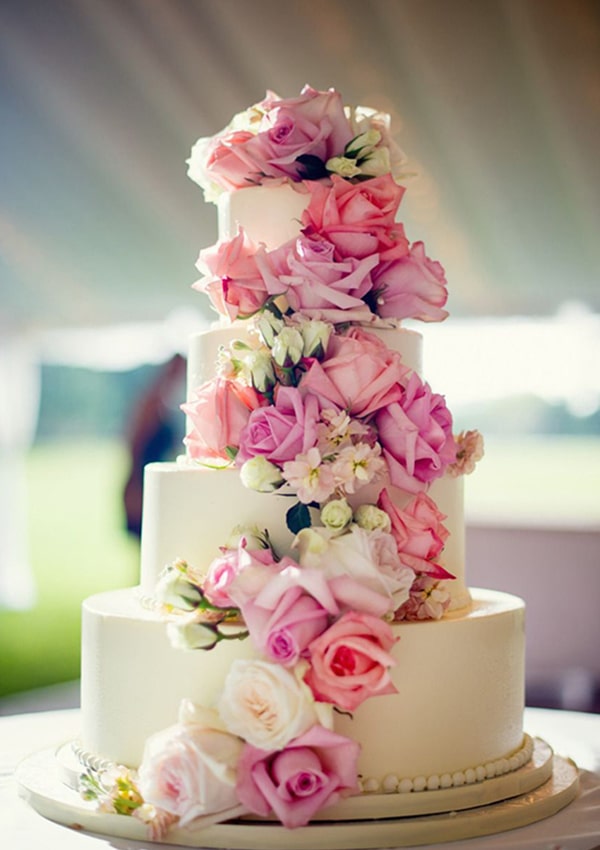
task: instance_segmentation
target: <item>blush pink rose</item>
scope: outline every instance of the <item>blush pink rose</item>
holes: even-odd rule
[[[236,460],[239,465],[257,455],[261,455],[271,462],[280,465],[307,451],[315,445],[317,440],[317,424],[319,416],[318,400],[309,394],[302,395],[297,388],[278,385],[273,405],[257,408],[250,414],[239,436],[239,451]]]
[[[224,549],[221,555],[214,559],[209,566],[202,587],[203,593],[211,604],[222,608],[237,607],[237,603],[230,597],[230,590],[236,578],[242,571],[258,565],[272,568],[272,575],[276,573],[279,568],[275,560],[271,549],[248,549],[242,544],[235,549]]]
[[[400,354],[390,350],[374,335],[354,327],[344,335],[334,334],[330,339],[326,358],[320,362],[313,360],[298,386],[302,393],[309,393],[317,397],[323,409],[332,407],[349,412],[352,416],[364,418],[400,399],[403,393],[401,384],[408,372],[401,362]]]
[[[184,440],[191,458],[199,460],[217,459],[231,460],[226,449],[239,446],[240,435],[252,411],[260,407],[265,402],[253,388],[242,385],[232,380],[217,377],[207,382],[195,391],[191,400],[181,406],[191,421],[192,427]]]
[[[389,671],[396,663],[390,652],[396,641],[389,625],[379,617],[351,611],[345,614],[309,646],[311,665],[304,679],[311,689],[316,699],[331,703],[344,710],[353,711],[364,701],[373,696],[398,693]]]
[[[363,299],[372,288],[371,271],[378,263],[378,254],[360,259],[349,258],[342,261],[335,260],[333,244],[322,238],[310,239],[302,237],[284,244],[276,250],[260,256],[257,260],[269,294],[276,295],[284,293],[292,310],[312,319],[317,319],[333,323],[369,321],[372,312]]]
[[[255,140],[255,134],[249,131],[242,130],[226,131],[212,138],[207,147],[206,154],[206,161],[203,170],[207,180],[212,181],[228,191],[252,186],[260,183],[265,175],[266,164],[258,146],[249,144]],[[274,171],[271,176],[277,176]]]
[[[139,773],[139,787],[145,801],[162,810],[178,817],[182,826],[201,816],[223,812],[230,816],[242,813],[235,787],[235,771],[242,751],[242,743],[237,736],[198,725],[180,724],[157,733],[147,740]]]
[[[216,311],[232,320],[247,317],[262,309],[269,295],[256,261],[256,254],[259,249],[241,228],[233,239],[219,242],[215,245],[200,252],[197,268],[205,274],[200,280],[193,284],[193,288],[208,295]]]
[[[447,466],[456,460],[456,447],[452,432],[452,417],[443,397],[432,392],[428,384],[423,382],[416,374],[412,372],[402,397],[377,411],[375,422],[392,484],[412,493],[425,489],[433,480],[443,475]]]
[[[358,793],[357,774],[357,763],[360,747],[357,743],[322,726],[316,725],[302,735],[290,742],[283,751],[266,751],[247,745],[243,748],[238,767],[237,795],[240,801],[248,810],[264,818],[272,812],[286,828],[295,828],[306,825],[318,811],[337,802],[341,796]]]
[[[443,308],[447,300],[446,280],[444,270],[440,263],[429,259],[426,255],[423,242],[415,242],[405,256],[381,263],[373,272],[374,289],[377,293],[375,311],[380,317],[397,319],[410,318],[426,321],[440,321],[446,318],[448,314]]]
[[[440,512],[431,498],[423,492],[418,493],[404,509],[399,509],[392,501],[385,488],[380,494],[377,505],[389,515],[392,524],[391,533],[396,542],[400,561],[417,573],[423,573],[438,579],[455,578],[438,562],[449,533],[442,521],[447,517]]]
[[[251,639],[258,650],[270,660],[289,667],[295,664],[311,642],[328,627],[330,617],[338,614],[338,608],[324,575],[320,570],[301,569],[292,559],[284,558],[277,573],[273,574],[266,570],[254,572],[259,575],[240,574],[235,580],[231,589],[231,595],[238,603]],[[249,593],[248,584],[253,592]]]
[[[316,182],[308,184],[312,199],[301,217],[305,234],[310,236],[317,234],[335,244],[337,256],[341,258],[352,257],[362,258],[378,253],[381,261],[391,260],[405,255],[408,251],[408,245],[402,225],[394,221],[404,190],[396,184],[389,173],[357,184],[353,184],[336,175],[331,176],[331,185]]]

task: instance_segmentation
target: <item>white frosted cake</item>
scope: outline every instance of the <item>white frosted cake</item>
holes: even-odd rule
[[[306,89],[294,100],[271,95],[238,117],[220,134],[193,147],[189,174],[218,205],[219,243],[200,252],[198,289],[208,295],[219,316],[214,326],[189,340],[186,450],[176,462],[151,464],[145,474],[140,586],[90,597],[83,605],[81,759],[85,766],[84,789],[108,810],[145,820],[155,840],[175,828],[247,818],[248,831],[264,818],[298,830],[320,819],[351,820],[368,799],[372,818],[479,806],[524,790],[516,779],[530,765],[533,743],[524,732],[524,603],[510,595],[468,587],[465,569],[463,479],[483,453],[478,432],[453,433],[451,412],[422,374],[422,335],[400,326],[404,319],[445,320],[446,283],[442,266],[427,257],[422,242],[408,242],[398,215],[403,189],[403,158],[389,136],[386,116],[366,110],[345,110],[337,93]]]

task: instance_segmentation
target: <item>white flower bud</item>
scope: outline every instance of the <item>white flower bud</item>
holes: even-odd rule
[[[280,487],[283,483],[283,478],[280,469],[261,455],[256,455],[244,463],[240,470],[240,478],[246,488],[260,492],[272,492]]]
[[[304,347],[304,356],[320,358],[324,356],[332,331],[332,325],[324,321],[318,320],[306,320],[298,327],[302,336]]]
[[[251,525],[236,525],[232,530],[223,545],[227,549],[237,549],[241,542],[245,540],[245,546],[248,550],[265,549],[269,548],[268,536],[266,531],[261,531],[256,524]]]
[[[353,157],[356,159],[363,157],[377,146],[382,141],[382,133],[373,127],[357,136],[349,142],[345,150],[346,157]]]
[[[352,510],[346,499],[336,499],[328,502],[322,509],[320,514],[321,520],[324,526],[336,534],[342,533],[352,521]]]
[[[201,593],[199,589],[189,582],[183,573],[178,568],[168,568],[161,575],[155,588],[154,597],[155,601],[161,604],[166,605],[185,610],[193,610],[201,600]]]
[[[367,175],[371,177],[381,176],[391,171],[390,157],[388,148],[377,148],[364,159],[360,163],[360,171],[361,175]]]
[[[251,382],[255,389],[259,392],[267,392],[274,386],[276,379],[271,355],[268,349],[257,349],[248,353],[245,359],[245,366],[249,374]]]
[[[327,171],[338,175],[346,179],[350,179],[360,174],[361,172],[360,168],[357,166],[356,159],[343,156],[339,156],[328,159],[325,165]]]
[[[298,550],[299,554],[298,560],[303,566],[310,565],[306,563],[307,557],[310,561],[311,556],[319,556],[327,550],[328,546],[328,539],[326,535],[324,536],[314,529],[309,527],[299,531],[294,540],[293,547]]]
[[[358,526],[368,531],[372,531],[378,529],[388,533],[391,529],[391,523],[389,515],[375,505],[371,504],[363,504],[358,507],[354,513],[354,520]]]
[[[264,342],[267,346],[272,347],[276,336],[286,326],[282,319],[277,317],[269,310],[264,310],[261,315],[257,323],[258,330]]]
[[[200,649],[209,649],[213,647],[218,639],[215,628],[207,624],[199,622],[193,617],[187,617],[168,623],[167,628],[167,635],[172,646],[177,649],[189,650]]]
[[[300,332],[294,328],[288,327],[284,327],[276,337],[272,349],[272,355],[276,363],[281,367],[288,368],[297,364],[303,356],[304,345],[302,336]]]

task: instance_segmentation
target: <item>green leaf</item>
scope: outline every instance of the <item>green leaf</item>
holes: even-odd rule
[[[304,504],[298,502],[289,509],[286,514],[286,520],[287,526],[292,533],[296,534],[304,528],[307,528],[311,526],[311,519],[308,507]]]
[[[236,457],[239,450],[237,447],[229,445],[225,447],[225,453],[229,459],[229,460],[233,461]]]
[[[297,156],[296,160],[302,167],[299,171],[299,175],[302,179],[311,180],[317,180],[329,176],[323,161],[319,157],[309,154]]]

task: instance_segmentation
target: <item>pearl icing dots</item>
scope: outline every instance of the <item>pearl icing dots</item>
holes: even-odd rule
[[[529,736],[525,736],[522,747],[516,752],[509,756],[452,773],[434,774],[427,776],[422,775],[412,778],[406,777],[402,778],[393,774],[386,775],[380,782],[376,778],[362,779],[360,783],[361,791],[368,793],[376,792],[405,794],[415,792],[432,791],[479,783],[519,769],[529,761],[533,752],[533,741]]]

